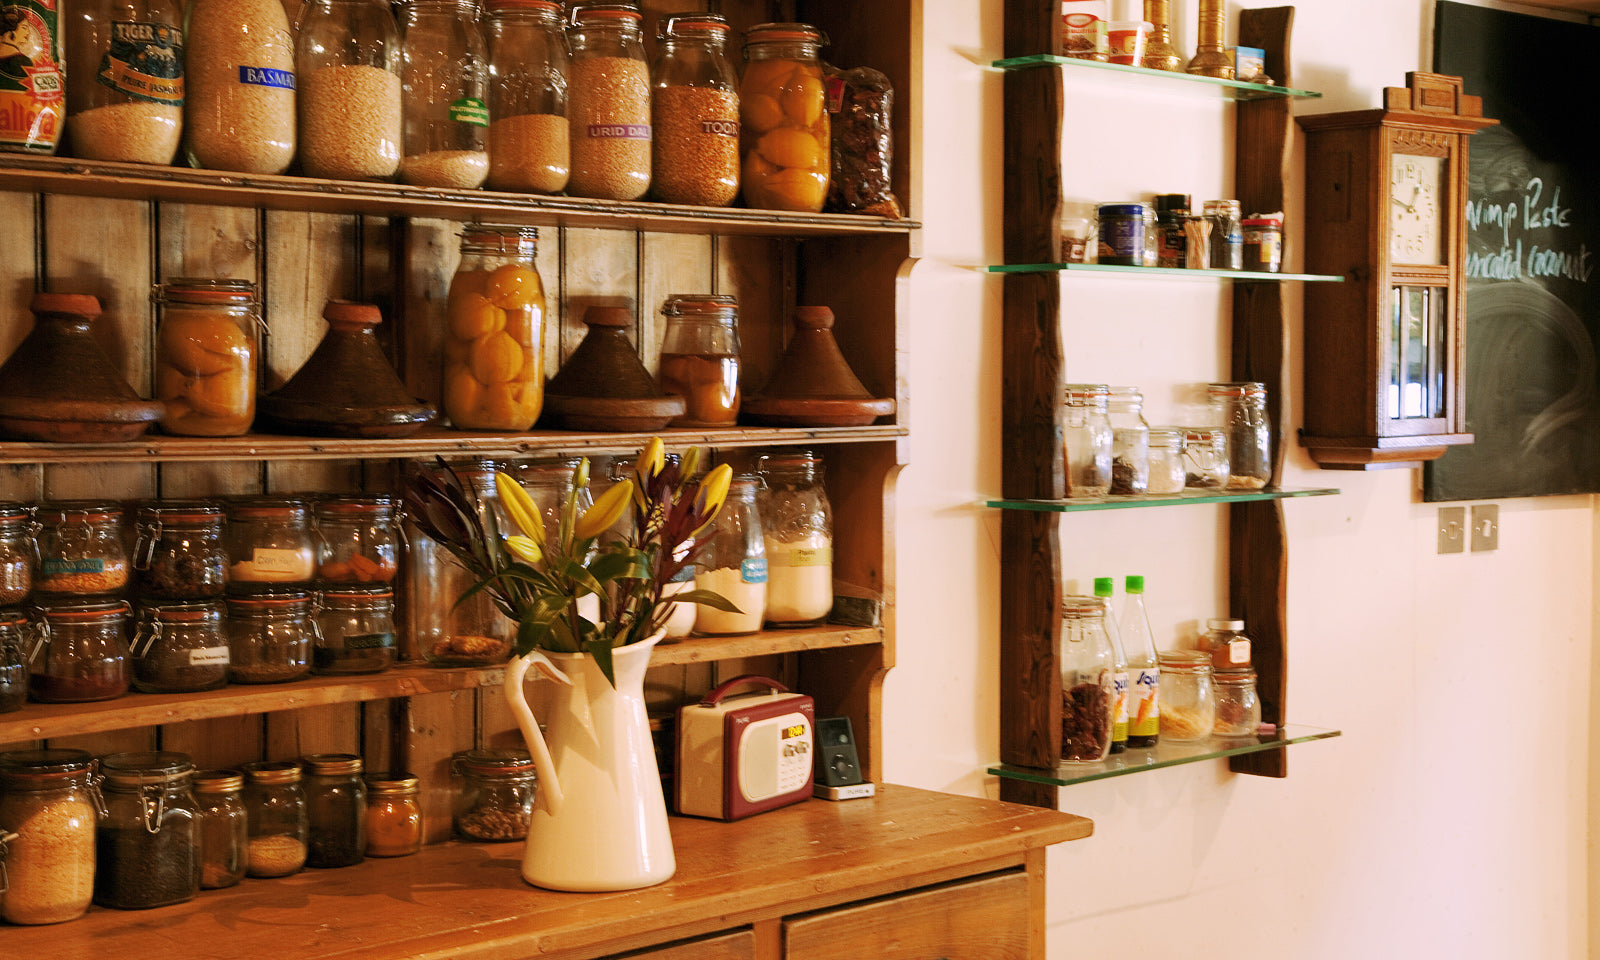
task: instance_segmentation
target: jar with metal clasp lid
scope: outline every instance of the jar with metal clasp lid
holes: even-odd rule
[[[631,3],[600,3],[570,6],[567,37],[572,55],[568,110],[571,144],[571,171],[566,191],[572,196],[601,199],[634,200],[643,197],[650,187],[652,172],[651,82],[642,41],[640,9]]]
[[[1203,217],[1212,225],[1209,235],[1210,267],[1214,269],[1244,270],[1243,249],[1243,239],[1241,206],[1239,200],[1208,200],[1203,203]]]
[[[317,625],[311,614],[311,595],[308,591],[288,590],[279,592],[226,597],[229,658],[228,679],[234,683],[275,683],[296,680],[309,675],[311,668],[311,652],[317,636]]]
[[[400,6],[399,23],[402,39],[403,135],[399,176],[403,182],[417,186],[468,189],[482,186],[489,172],[488,133],[490,115],[487,102],[489,81],[488,57],[476,0],[409,0]]]
[[[1172,650],[1159,652],[1161,698],[1159,735],[1162,742],[1184,742],[1204,739],[1210,735],[1215,722],[1215,705],[1210,654],[1193,650]]]
[[[324,584],[355,585],[392,582],[398,570],[399,532],[394,498],[387,495],[351,495],[320,498],[314,505],[314,531],[318,545],[317,579]]]
[[[199,837],[202,889],[220,889],[236,885],[245,877],[248,836],[248,819],[242,796],[244,776],[236,770],[208,770],[195,773],[192,779],[192,787],[199,816]]]
[[[394,857],[418,853],[422,846],[424,821],[418,804],[419,782],[417,778],[405,772],[368,773],[365,778],[367,787],[366,855],[373,857]]]
[[[28,675],[29,623],[27,615],[21,609],[0,609],[0,714],[21,709],[27,699]]]
[[[477,580],[448,550],[421,531],[414,523],[408,523],[406,530],[406,583],[404,620],[409,632],[407,656],[421,656],[436,667],[484,666],[504,663],[511,650],[517,624],[498,609],[487,590],[466,596]],[[495,479],[496,463],[486,460],[457,462],[449,466],[472,493],[477,507],[484,512],[499,511]],[[444,469],[435,465],[415,465],[412,469],[430,472]]]
[[[97,858],[94,903],[120,909],[145,909],[189,901],[199,892],[201,876],[198,815],[190,783],[195,768],[187,755],[172,751],[110,754],[100,760],[101,785],[106,811],[96,835]]]
[[[243,795],[247,817],[247,876],[269,878],[286,876],[299,872],[306,864],[309,827],[306,796],[302,784],[302,770],[299,763],[292,761],[256,761],[241,765],[246,780]]]
[[[20,503],[0,502],[0,607],[20,604],[32,590],[38,559],[36,528],[31,507]]]
[[[452,770],[462,780],[454,815],[455,832],[464,839],[487,842],[502,842],[523,839],[526,835],[533,804],[536,778],[531,758],[525,750],[476,749],[456,753],[452,759]]]
[[[313,754],[303,758],[304,774],[303,787],[306,797],[309,837],[306,865],[315,868],[335,868],[355,865],[365,859],[367,788],[362,776],[363,760],[355,754]]]
[[[560,193],[568,182],[571,164],[570,132],[567,114],[570,57],[564,33],[561,5],[553,0],[488,0],[486,33],[490,68],[489,187],[494,190],[521,191],[545,194]]]
[[[1071,498],[1102,498],[1109,494],[1112,484],[1113,432],[1107,409],[1109,387],[1103,384],[1066,384],[1063,435],[1067,496]]]
[[[94,779],[94,762],[87,750],[57,749],[0,752],[0,860],[3,864],[7,890],[0,898],[0,917],[9,923],[28,925],[60,923],[83,915],[93,899],[96,861],[96,827],[104,805]]]
[[[734,297],[705,294],[680,294],[667,297],[661,312],[665,322],[658,377],[663,391],[685,397],[685,413],[672,421],[672,425],[690,427],[735,426],[740,408],[741,355],[737,319],[737,301]]]
[[[156,349],[155,396],[165,407],[159,423],[165,433],[188,436],[237,436],[248,432],[255,418],[257,393],[257,328],[260,312],[254,283],[246,280],[178,278],[156,288],[152,298],[160,310]]]
[[[227,557],[223,542],[224,511],[220,503],[202,500],[150,501],[140,504],[136,512],[133,560],[134,584],[141,599],[158,602],[212,599],[224,595],[227,579]]]
[[[91,596],[120,593],[129,581],[129,561],[123,538],[123,510],[117,503],[107,500],[46,502],[37,508],[39,561],[33,584],[36,594]]]
[[[1182,428],[1164,426],[1149,428],[1149,476],[1146,493],[1152,495],[1169,495],[1181,493],[1186,486],[1186,468],[1184,459],[1185,443],[1185,432]]]
[[[127,636],[130,607],[125,601],[113,599],[69,598],[40,605],[35,616],[36,636],[30,656],[29,675],[29,698],[41,702],[73,703],[114,699],[127,693],[131,682]]]
[[[1110,388],[1107,400],[1107,415],[1112,427],[1112,479],[1110,493],[1114,495],[1140,495],[1146,492],[1150,474],[1149,426],[1142,413],[1143,397],[1138,388],[1129,386],[1115,386]]]
[[[315,573],[316,553],[310,525],[310,508],[306,501],[295,498],[271,497],[248,497],[229,502],[226,508],[225,546],[229,562],[227,589],[230,594],[244,594],[310,586]]]
[[[740,163],[739,148],[740,110],[737,78],[725,48],[730,29],[727,19],[714,13],[663,16],[658,31],[658,56],[652,68],[653,96],[653,145],[652,193],[664,202],[720,207],[728,205],[738,196]]]
[[[1094,762],[1102,760],[1110,753],[1116,713],[1115,682],[1115,655],[1105,624],[1106,601],[1096,596],[1069,596],[1062,599],[1062,627],[1059,656],[1062,696],[1061,759],[1071,762]]]
[[[1207,393],[1227,436],[1229,475],[1225,485],[1230,489],[1256,490],[1264,488],[1272,478],[1272,432],[1266,406],[1267,397],[1264,385],[1258,382],[1221,382],[1208,385]]]
[[[136,634],[131,645],[133,686],[142,692],[155,693],[195,692],[216,689],[226,685],[229,663],[229,644],[224,622],[224,604],[220,601],[191,601],[141,606]]]
[[[755,25],[747,31],[744,55],[746,62],[739,88],[741,119],[742,191],[748,207],[803,212],[820,212],[826,199],[831,175],[831,122],[819,49],[829,41],[819,28],[804,23],[778,22]]]
[[[764,483],[758,493],[768,577],[764,620],[775,626],[806,626],[825,620],[833,606],[833,530],[831,505],[824,485],[822,458],[807,450],[766,455],[759,458],[757,472]]]
[[[1185,427],[1184,432],[1185,483],[1187,488],[1200,490],[1221,489],[1227,485],[1230,473],[1227,432],[1221,429],[1209,427]]]
[[[695,579],[696,589],[717,593],[738,608],[737,613],[702,604],[697,610],[695,634],[709,636],[753,634],[759,630],[764,620],[768,594],[768,572],[764,535],[756,499],[760,478],[750,475],[734,475]]]
[[[544,284],[536,263],[538,229],[511,225],[466,224],[461,233],[461,259],[448,287],[444,349],[443,408],[453,427],[460,430],[521,431],[530,429],[541,413],[544,398],[543,329],[547,306]]]
[[[327,587],[319,593],[317,600],[318,635],[313,648],[313,673],[328,675],[372,674],[384,671],[393,665],[397,656],[395,627],[393,616],[393,590],[386,586]]]

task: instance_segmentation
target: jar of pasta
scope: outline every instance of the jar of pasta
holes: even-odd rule
[[[103,598],[64,598],[38,606],[34,627],[42,634],[34,646],[29,665],[29,695],[33,701],[71,703],[114,699],[127,693],[131,682],[127,636],[130,611],[127,602]]]
[[[171,500],[140,503],[136,513],[133,564],[135,585],[141,599],[151,601],[202,600],[220,597],[226,588],[227,556],[223,544],[224,511],[220,503],[202,500]]]
[[[737,319],[737,302],[733,297],[704,294],[682,295],[668,296],[661,310],[665,323],[660,359],[659,380],[663,391],[685,397],[685,414],[671,421],[672,426],[707,427],[736,425],[740,404],[741,357]]]
[[[41,504],[35,514],[40,525],[38,541],[40,559],[33,586],[36,593],[50,595],[99,595],[120,593],[129,581],[129,560],[123,538],[123,510],[117,503],[107,500],[65,501]]]
[[[410,0],[401,7],[403,104],[404,116],[400,178],[406,183],[421,186],[467,189],[481,187],[489,171],[488,136],[488,59],[475,0]]]
[[[160,310],[156,355],[155,398],[166,407],[159,424],[166,433],[190,436],[236,436],[246,433],[254,420],[257,394],[256,323],[260,312],[253,282],[241,280],[178,278],[157,288],[154,299]]]
[[[296,148],[294,35],[281,0],[194,0],[189,11],[186,66],[185,140],[191,164],[201,168],[279,175],[288,169]]]
[[[830,175],[830,122],[819,52],[827,40],[820,30],[804,23],[766,23],[749,28],[743,53],[747,62],[740,85],[742,177],[744,199],[749,207],[806,212],[820,212],[827,195]]]
[[[9,923],[27,925],[60,923],[82,916],[92,901],[94,890],[97,821],[102,802],[94,781],[93,759],[86,750],[56,748],[0,753],[0,857],[8,887],[0,900],[0,916]]]
[[[490,189],[548,194],[562,192],[569,178],[571,162],[570,132],[567,114],[570,58],[564,33],[561,6],[554,0],[488,0],[486,33],[491,81],[489,96],[489,170],[487,183]]]
[[[72,80],[65,84],[68,117],[66,128],[73,156],[88,159],[164,165],[174,163],[180,143],[185,99],[183,5],[179,0],[124,0],[118,3],[83,4],[72,12],[70,28],[63,31]]]
[[[298,152],[303,173],[313,177],[356,180],[388,180],[397,173],[401,157],[402,115],[401,46],[396,22],[385,0],[311,0],[304,8],[299,24],[295,64],[298,89]]]
[[[33,522],[33,511],[26,505],[19,503],[0,502],[0,607],[21,603],[32,590],[37,560],[37,544]]]
[[[634,4],[604,3],[571,7],[567,36],[572,55],[568,107],[572,160],[567,192],[573,196],[617,200],[632,200],[644,197],[652,181],[651,83],[640,31],[641,13]]]
[[[461,259],[449,286],[444,351],[443,406],[454,427],[461,430],[522,431],[530,429],[542,410],[544,390],[542,331],[546,306],[544,286],[535,261],[538,235],[537,228],[505,225],[466,224],[461,234]]]
[[[352,495],[319,499],[314,506],[315,532],[318,543],[318,580],[324,584],[355,585],[393,582],[398,569],[399,537],[394,498],[386,495]]]
[[[727,206],[737,197],[739,186],[739,102],[737,77],[725,51],[730,28],[726,18],[712,14],[690,14],[663,17],[658,32],[658,55],[651,72],[653,87],[653,143],[652,193],[665,202],[709,206]]]
[[[311,584],[315,570],[316,554],[310,526],[310,508],[304,500],[292,498],[252,497],[229,502],[226,509],[225,545],[229,562],[227,589],[229,593],[243,594]]]
[[[1215,722],[1215,700],[1213,691],[1211,657],[1208,653],[1192,650],[1174,650],[1159,652],[1161,702],[1159,735],[1162,742],[1179,742],[1200,740],[1210,736]]]
[[[831,507],[823,482],[823,465],[821,457],[803,450],[762,456],[758,462],[758,473],[764,482],[758,496],[768,575],[764,620],[775,626],[806,626],[826,619],[833,602],[833,536]]]
[[[224,605],[217,601],[165,603],[141,608],[132,650],[133,687],[143,692],[156,693],[194,692],[221,688],[226,682],[229,663],[229,646],[224,623]]]

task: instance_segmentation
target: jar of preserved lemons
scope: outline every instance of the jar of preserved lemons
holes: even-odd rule
[[[538,232],[531,227],[468,223],[462,230],[461,261],[448,290],[443,386],[445,411],[455,428],[465,430],[520,431],[529,429],[541,413],[544,389],[542,331],[545,309],[544,287],[535,262]]]
[[[236,436],[246,433],[254,420],[257,394],[256,325],[259,307],[254,283],[245,280],[177,278],[157,288],[154,298],[161,312],[157,340],[155,398],[166,407],[159,423],[166,433],[189,436]]]
[[[818,28],[802,23],[765,23],[750,28],[744,51],[747,62],[740,86],[742,177],[744,199],[750,207],[806,212],[820,212],[828,191],[830,164],[830,125],[819,48],[828,41]]]

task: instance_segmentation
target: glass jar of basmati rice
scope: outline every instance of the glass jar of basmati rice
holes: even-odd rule
[[[282,174],[294,157],[296,141],[294,38],[281,0],[194,0],[190,13],[187,43],[185,124],[188,159],[196,167],[251,173]]]

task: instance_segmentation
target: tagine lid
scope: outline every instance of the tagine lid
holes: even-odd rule
[[[874,398],[847,364],[832,332],[836,316],[826,306],[798,306],[794,315],[795,333],[766,385],[743,402],[741,417],[753,423],[786,426],[864,426],[872,424],[878,417],[892,415],[896,407],[893,398]]]
[[[589,306],[582,317],[587,329],[583,340],[547,384],[541,424],[567,429],[624,432],[659,430],[686,411],[685,399],[665,392],[646,369],[626,334],[635,317],[628,307]]]

